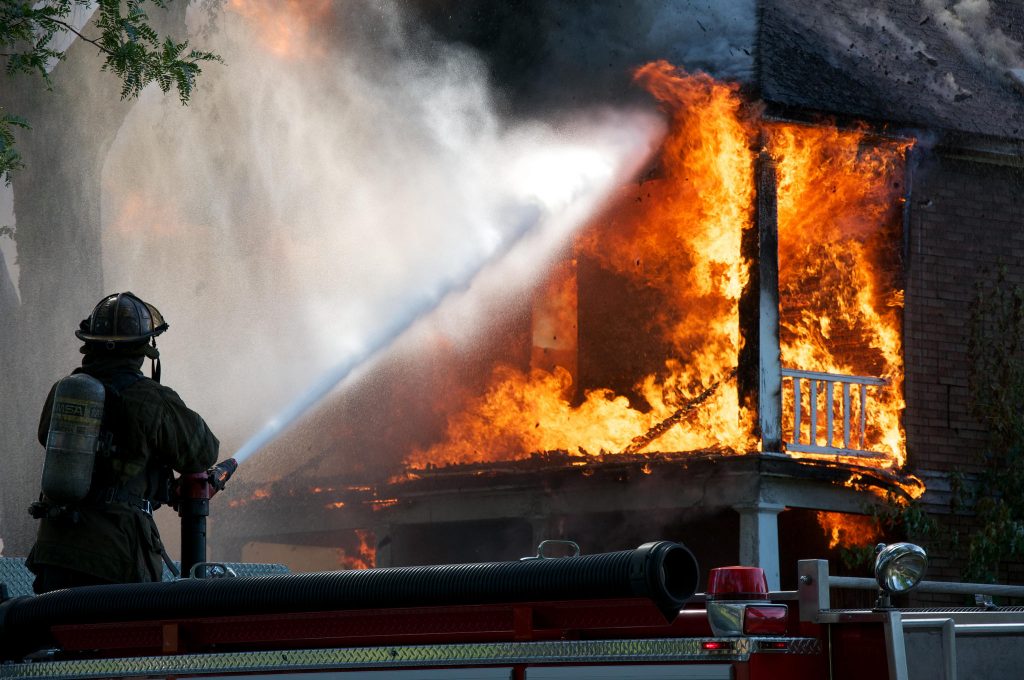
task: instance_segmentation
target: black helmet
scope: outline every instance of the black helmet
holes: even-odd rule
[[[145,302],[130,292],[112,294],[105,297],[95,306],[89,317],[81,321],[79,328],[74,334],[82,341],[103,343],[112,348],[118,346],[140,343],[155,337],[166,330],[168,326],[159,311],[152,305]]]

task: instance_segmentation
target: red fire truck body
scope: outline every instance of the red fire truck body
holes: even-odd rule
[[[855,610],[829,608],[829,592],[836,587],[871,587],[875,580],[830,577],[824,560],[801,561],[798,590],[781,592],[689,592],[697,571],[672,544],[659,543],[663,556],[642,547],[611,561],[582,563],[587,557],[547,558],[521,563],[502,563],[223,579],[186,579],[175,583],[100,586],[9,600],[0,605],[0,678],[156,678],[406,680],[533,680],[581,678],[635,679],[828,680],[1024,677],[1024,608],[993,607],[990,602],[957,609],[906,610],[890,607],[884,589],[876,607]],[[924,583],[917,587],[983,595],[994,587]],[[594,595],[601,587],[612,591],[607,598]]]

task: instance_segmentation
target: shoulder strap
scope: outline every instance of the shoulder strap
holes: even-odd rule
[[[106,391],[103,420],[101,431],[103,455],[114,465],[113,461],[119,459],[118,447],[123,446],[124,434],[124,428],[122,422],[124,415],[124,409],[121,392],[145,377],[141,373],[130,371],[116,372],[113,376],[103,380]],[[127,480],[117,481],[121,473],[114,470],[108,470],[116,475],[112,479],[102,481],[94,477],[94,485],[98,482],[100,487],[105,488],[112,483],[114,487],[118,487]],[[101,472],[97,466],[96,473]],[[145,474],[142,470],[139,474]]]
[[[104,385],[108,387],[105,408],[103,428],[111,445],[108,449],[113,458],[117,458],[116,446],[118,437],[115,433],[123,431],[116,425],[124,414],[121,392],[146,377],[138,372],[124,371],[116,374]],[[145,478],[146,494],[138,499],[144,501],[154,510],[162,504],[169,502],[171,495],[169,489],[173,474],[167,466],[148,466],[130,478],[121,480],[121,485],[135,478]],[[120,492],[120,485],[112,479],[116,483],[115,493]]]

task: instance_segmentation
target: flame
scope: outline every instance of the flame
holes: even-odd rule
[[[540,328],[575,329],[575,320],[564,315],[583,293],[572,268],[585,260],[627,283],[638,301],[655,300],[648,324],[635,333],[657,338],[666,351],[659,370],[634,377],[630,395],[605,387],[580,391],[574,358],[561,361],[552,346],[535,347],[530,370],[496,364],[487,388],[448,420],[444,441],[412,452],[405,461],[411,468],[460,463],[523,459],[535,452],[560,450],[583,456],[623,452],[756,451],[752,414],[742,407],[734,375],[741,346],[738,303],[748,282],[749,265],[741,253],[741,236],[754,224],[755,159],[762,144],[777,163],[778,195],[781,352],[784,367],[885,378],[889,386],[871,389],[865,447],[880,454],[866,464],[894,468],[905,461],[905,444],[901,424],[903,371],[900,320],[902,292],[897,285],[902,161],[908,142],[880,140],[861,132],[764,121],[759,106],[746,103],[737,85],[679,71],[664,61],[638,68],[636,78],[664,108],[670,123],[657,175],[624,190],[622,199],[577,238],[572,252],[540,294],[556,299],[534,306],[534,344]],[[859,390],[851,391],[851,412],[861,408]],[[825,419],[824,395],[818,417]],[[575,355],[575,343],[562,346]]]
[[[850,477],[843,483],[844,486],[875,495],[878,499],[887,503],[904,506],[911,501],[921,498],[927,489],[923,481],[913,475],[899,474],[889,477],[886,481],[891,488],[887,489],[879,486],[875,480],[867,479],[864,475],[857,473],[851,473]]]
[[[322,23],[331,13],[331,4],[330,0],[241,0],[230,0],[229,8],[247,20],[257,31],[257,39],[264,48],[278,57],[292,59],[311,55],[322,56],[326,50],[314,33],[314,27]]]
[[[909,144],[905,141],[870,139],[863,132],[804,126],[772,126],[770,149],[778,164],[779,262],[781,313],[781,353],[784,366],[839,374],[882,377],[890,381],[886,388],[869,390],[865,448],[892,454],[886,464],[898,467],[905,461],[905,440],[900,420],[904,406],[902,385],[903,367],[900,317],[904,292],[897,287],[897,245],[900,241],[903,159]],[[853,389],[851,413],[859,414],[862,407],[859,391]],[[833,398],[836,420],[842,422],[841,395]],[[820,393],[819,418],[827,418],[825,395]],[[788,392],[787,412],[792,410],[792,392]],[[804,442],[810,434],[807,422]]]
[[[379,511],[399,504],[399,499],[395,498],[389,498],[387,499],[374,499],[368,502],[368,504],[373,511]]]
[[[376,551],[373,544],[375,537],[372,531],[356,529],[354,531],[358,544],[355,550],[351,551],[343,549],[340,561],[341,566],[345,569],[371,569],[375,567],[376,563]]]
[[[228,506],[234,508],[241,507],[253,501],[257,501],[264,500],[271,497],[271,491],[269,487],[256,487],[248,497],[244,498],[238,498],[230,500]]]
[[[847,547],[861,547],[876,544],[881,540],[881,532],[877,521],[872,516],[820,511],[816,513],[818,523],[829,537],[829,549],[833,549],[840,545]]]
[[[328,492],[334,492],[336,488],[332,487],[326,487],[317,486],[310,488],[310,493],[314,494],[318,494]]]

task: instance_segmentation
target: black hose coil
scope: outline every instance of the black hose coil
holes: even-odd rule
[[[36,638],[42,643],[52,625],[186,618],[210,614],[216,616],[471,604],[491,604],[531,601],[648,597],[670,621],[697,588],[699,569],[691,552],[679,543],[664,541],[647,543],[634,550],[561,558],[530,559],[521,561],[390,568],[216,579],[187,579],[173,582],[88,586],[11,600],[0,606],[0,646],[6,659],[31,646]]]

